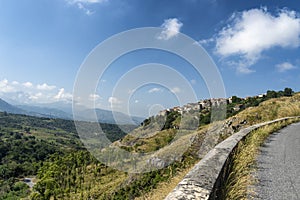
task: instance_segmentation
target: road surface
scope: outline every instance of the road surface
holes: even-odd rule
[[[255,189],[257,196],[255,199],[278,200],[300,200],[300,123],[296,123],[289,126],[271,135],[267,140],[262,148],[260,153],[257,159],[258,169],[257,173],[255,175],[258,180],[259,181],[255,187]]]
[[[35,184],[33,181],[34,178],[24,178],[23,181],[25,183],[31,188],[33,188],[33,187]]]

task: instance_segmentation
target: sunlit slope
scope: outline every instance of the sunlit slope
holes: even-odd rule
[[[55,197],[58,199],[85,199],[89,198],[100,199],[133,199],[139,197],[139,199],[163,199],[174,187],[195,163],[196,163],[212,148],[218,143],[239,130],[250,125],[283,117],[300,115],[300,94],[295,94],[291,97],[283,97],[266,100],[264,99],[244,100],[234,104],[229,104],[227,109],[228,115],[233,115],[222,121],[215,122],[211,124],[201,122],[200,117],[200,125],[196,130],[192,130],[187,127],[182,128],[179,134],[180,115],[172,114],[172,120],[168,120],[168,126],[162,126],[154,120],[154,124],[148,123],[136,129],[132,133],[113,143],[112,146],[119,147],[127,151],[135,153],[143,153],[152,152],[154,157],[161,158],[160,156],[164,154],[172,155],[176,153],[183,145],[188,147],[185,151],[174,158],[174,162],[170,163],[162,163],[163,161],[159,159],[159,165],[166,165],[161,169],[141,174],[131,174],[113,169],[102,164],[92,157],[81,159],[84,154],[75,154],[50,160],[39,173],[40,182],[39,185],[47,192],[47,181],[52,178],[53,183],[58,182],[64,183],[61,185],[54,185],[51,191],[60,191],[50,195],[50,199]],[[61,176],[53,176],[46,172],[54,168],[52,166],[58,166],[56,174],[64,174]],[[72,166],[66,161],[74,159],[87,161]],[[40,192],[35,188],[32,195],[36,195],[37,200],[46,194]],[[232,113],[232,108],[243,103],[243,109]],[[200,113],[199,116],[205,117],[210,116],[206,109],[205,113]],[[72,168],[69,172],[64,169]]]

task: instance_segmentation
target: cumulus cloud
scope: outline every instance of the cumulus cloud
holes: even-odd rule
[[[92,101],[96,101],[101,99],[100,95],[96,94],[90,94],[89,96],[89,100]]]
[[[122,103],[122,101],[115,97],[109,97],[108,101],[110,104],[111,108],[117,107],[121,107],[120,106]]]
[[[72,99],[73,95],[72,97],[72,94],[65,92],[65,89],[64,88],[60,88],[58,92],[54,97],[54,99],[59,100],[67,101]]]
[[[64,88],[61,88],[57,94],[57,95],[54,96],[55,99],[61,99],[63,97],[64,93]]]
[[[11,92],[15,91],[15,87],[12,85],[10,85],[7,79],[4,79],[0,81],[0,92],[5,92],[3,93]]]
[[[24,86],[28,88],[32,87],[34,85],[30,82],[27,82],[23,83],[23,87]]]
[[[40,92],[32,95],[29,95],[29,99],[34,100],[40,100],[38,99],[42,98],[43,94]]]
[[[108,102],[112,104],[119,104],[123,102],[118,99],[119,98],[113,97],[109,97]]]
[[[175,87],[171,89],[171,92],[174,93],[180,93],[181,91],[182,90],[178,87]]]
[[[207,45],[207,44],[215,42],[215,39],[214,38],[210,38],[208,39],[204,39],[197,42],[202,45]]]
[[[294,65],[288,62],[282,62],[284,63],[277,64],[276,67],[277,71],[280,72],[284,72],[290,70],[298,68]]]
[[[164,22],[161,27],[164,29],[158,37],[158,39],[164,40],[168,40],[174,37],[179,33],[181,28],[184,25],[176,18],[172,18],[164,20]]]
[[[164,91],[160,88],[153,88],[149,90],[148,89],[148,93],[154,93],[160,92]]]
[[[222,57],[237,56],[240,58],[238,62],[231,62],[238,66],[237,71],[244,73],[249,73],[253,71],[249,67],[256,63],[262,56],[263,52],[275,47],[286,48],[296,48],[300,46],[300,19],[296,12],[285,9],[279,10],[276,15],[272,15],[266,8],[262,8],[258,9],[253,9],[241,12],[242,13],[234,13],[229,20],[229,24],[220,31],[215,38],[216,46],[216,53]]]
[[[45,83],[43,84],[40,85],[40,84],[37,85],[37,89],[40,90],[52,90],[56,88],[56,86],[52,85],[52,86]]]
[[[19,82],[18,81],[14,81],[13,80],[12,85],[19,85]]]
[[[17,81],[9,81],[6,79],[2,79],[4,80],[0,80],[0,93],[1,97],[5,97],[13,100],[20,103],[51,103],[57,101],[71,101],[72,97],[71,93],[66,92],[64,88],[57,89],[57,86],[46,84],[48,83],[38,84],[36,85],[28,81],[28,82],[21,83]]]

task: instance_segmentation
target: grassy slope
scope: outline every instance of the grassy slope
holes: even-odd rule
[[[283,97],[276,99],[271,99],[261,103],[258,107],[251,107],[226,120],[227,121],[233,120],[232,126],[241,126],[245,127],[262,122],[284,117],[291,116],[300,116],[300,92],[292,97]],[[164,199],[167,195],[180,181],[184,175],[180,172],[173,177],[173,178],[166,182],[160,183],[157,188],[150,192],[146,194],[142,197],[136,198],[139,199],[155,199],[159,200]],[[201,138],[208,127],[203,127],[202,131],[198,131],[197,136]],[[222,140],[231,135],[226,134],[221,137]],[[244,121],[246,120],[246,124],[242,125],[239,123]],[[278,129],[278,125],[270,128],[275,130],[276,126]],[[233,193],[240,189],[235,188]],[[242,177],[240,182],[235,180],[238,184],[242,181]],[[194,141],[201,142],[201,139]],[[198,146],[195,143],[191,146]],[[249,152],[245,155],[252,155]],[[231,195],[228,199],[233,199]],[[188,172],[188,170],[183,170],[184,172]],[[241,179],[238,174],[238,180]],[[244,180],[250,180],[245,177]],[[191,168],[189,165],[186,169]],[[194,134],[190,135],[194,137]],[[240,156],[244,158],[244,155]],[[238,197],[234,199],[239,199]],[[262,140],[257,138],[255,139]],[[271,131],[267,132],[267,134]]]
[[[259,122],[267,121],[279,118],[290,116],[299,116],[300,114],[300,93],[298,93],[291,97],[283,97],[276,99],[271,99],[267,101],[261,103],[259,106],[247,109],[243,111],[237,115],[237,118],[244,119],[246,119],[249,123],[249,125],[255,124]]]

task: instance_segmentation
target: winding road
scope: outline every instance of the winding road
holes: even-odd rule
[[[271,135],[267,140],[264,145],[261,149],[260,153],[257,158],[258,170],[255,175],[258,180],[258,182],[255,187],[256,195],[255,199],[278,200],[300,200],[300,123],[289,125],[289,126]]]

